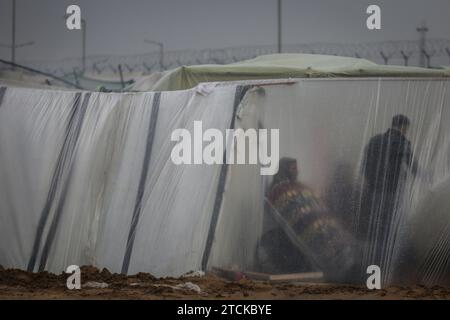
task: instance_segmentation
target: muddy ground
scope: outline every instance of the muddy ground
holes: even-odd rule
[[[130,276],[126,276],[119,274],[112,274],[106,269],[101,270],[91,267],[81,267],[81,274],[82,289],[78,290],[69,290],[66,286],[67,274],[57,275],[45,272],[37,273],[29,273],[21,270],[11,269],[6,270],[0,267],[0,299],[443,299],[450,300],[450,287],[434,287],[428,288],[423,286],[401,287],[392,287],[385,289],[371,291],[364,287],[353,285],[313,284],[299,283],[272,283],[261,281],[253,281],[245,279],[237,281],[229,281],[213,275],[175,278],[165,278],[157,279],[149,274],[141,273]],[[99,285],[108,286],[103,288],[94,287]]]

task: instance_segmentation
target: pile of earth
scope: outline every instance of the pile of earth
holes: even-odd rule
[[[340,284],[310,283],[274,283],[267,281],[256,281],[245,279],[231,281],[209,274],[200,277],[196,272],[177,278],[157,278],[147,273],[140,273],[128,276],[109,272],[107,269],[100,270],[91,266],[82,266],[81,271],[81,290],[69,290],[66,285],[69,274],[62,273],[58,275],[47,272],[32,273],[15,269],[5,269],[0,266],[0,299],[446,299],[450,299],[450,288],[436,286],[432,287],[418,286],[395,286],[379,290],[369,290],[364,286]]]

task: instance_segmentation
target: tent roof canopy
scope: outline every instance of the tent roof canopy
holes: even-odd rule
[[[379,65],[368,60],[348,57],[310,54],[273,54],[260,56],[250,60],[224,65],[196,65],[179,67],[169,71],[148,89],[157,91],[180,90],[191,88],[202,82],[229,81],[244,80],[267,79],[324,77],[441,77],[450,76],[450,71],[443,69],[431,69],[386,65]]]

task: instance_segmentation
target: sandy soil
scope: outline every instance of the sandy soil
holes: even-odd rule
[[[443,299],[450,300],[450,287],[437,287],[427,288],[422,286],[404,287],[392,287],[385,289],[372,291],[360,286],[348,285],[284,283],[272,283],[260,281],[252,281],[244,279],[239,281],[229,281],[210,275],[198,277],[166,278],[157,279],[149,274],[141,273],[130,276],[126,276],[119,274],[112,274],[106,269],[101,270],[91,267],[81,267],[82,288],[78,290],[69,290],[66,286],[67,274],[57,275],[45,272],[39,273],[29,273],[24,271],[12,269],[5,270],[0,267],[0,299]],[[86,286],[88,282],[103,283],[109,285],[105,288],[95,288]],[[183,286],[187,283],[198,285],[200,292],[195,291],[196,286]]]

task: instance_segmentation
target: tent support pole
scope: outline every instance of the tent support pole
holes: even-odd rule
[[[129,232],[127,241],[126,250],[123,261],[121,272],[123,274],[127,274],[129,266],[135,238],[136,230],[142,208],[142,200],[145,188],[151,156],[154,137],[155,135],[157,121],[161,94],[160,92],[156,92],[153,98],[153,102],[147,135],[145,153],[141,173],[140,180],[133,213]]]
[[[63,185],[55,213],[51,224],[48,233],[47,238],[44,244],[42,251],[40,262],[38,267],[38,271],[40,272],[44,271],[47,261],[50,250],[56,235],[56,231],[58,227],[63,211],[65,203],[68,190],[73,172],[73,163],[71,157],[67,157],[63,162],[69,161],[67,164],[69,165],[68,172]],[[72,156],[76,151],[76,145],[80,134],[88,104],[90,99],[91,93],[86,93],[78,113],[74,126],[72,133],[75,137],[73,144],[69,146],[67,150],[72,153]]]
[[[225,150],[223,157],[223,165],[222,163],[219,179],[211,220],[210,226],[204,251],[201,266],[202,270],[206,271],[208,262],[210,255],[214,238],[215,233],[220,211],[222,205],[223,195],[225,188],[226,180],[228,173],[227,155]],[[248,85],[246,86],[240,86],[236,87],[235,97],[234,100],[232,117],[230,125],[230,129],[234,129],[237,110],[239,105],[249,88],[253,86]]]
[[[63,144],[61,148],[53,174],[50,187],[44,207],[42,210],[37,229],[31,255],[27,267],[27,271],[33,272],[37,258],[44,230],[46,224],[57,193],[57,190],[61,182],[64,172],[65,162],[69,160],[71,154],[73,154],[78,136],[76,132],[77,120],[82,121],[82,117],[77,115],[83,110],[79,111],[82,93],[78,92],[75,96],[71,112],[69,116],[68,123]],[[90,93],[84,98],[89,100]],[[76,136],[74,140],[71,136],[75,134]]]

